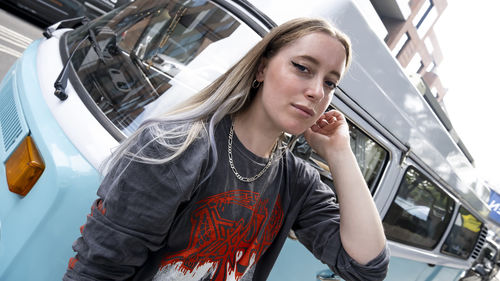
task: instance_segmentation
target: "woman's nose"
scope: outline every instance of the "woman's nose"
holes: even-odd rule
[[[312,79],[309,84],[307,89],[306,90],[306,94],[307,98],[312,100],[314,101],[321,100],[324,96],[324,94],[323,81],[319,81],[319,79]]]

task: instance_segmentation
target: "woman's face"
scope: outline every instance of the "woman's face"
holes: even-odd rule
[[[271,58],[262,62],[256,77],[257,81],[263,82],[257,94],[256,102],[260,102],[266,119],[272,122],[277,130],[295,134],[301,134],[314,123],[325,110],[331,101],[333,91],[338,83],[345,67],[346,54],[344,46],[336,39],[325,33],[318,32],[306,35],[284,47]]]

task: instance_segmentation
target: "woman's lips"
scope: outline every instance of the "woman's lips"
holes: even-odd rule
[[[294,107],[299,110],[302,114],[308,117],[314,116],[315,113],[314,110],[306,106],[298,104],[293,104],[293,108]]]

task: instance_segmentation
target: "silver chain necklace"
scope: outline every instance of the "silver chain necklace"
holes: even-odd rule
[[[232,151],[232,145],[234,130],[233,124],[231,124],[231,127],[229,132],[228,141],[228,153],[229,163],[231,168],[237,179],[244,182],[252,182],[256,180],[263,175],[266,171],[271,165],[275,152],[277,145],[276,143],[275,146],[274,146],[270,156],[266,165],[258,174],[254,176],[249,178],[241,176],[237,171],[235,167],[233,162]]]

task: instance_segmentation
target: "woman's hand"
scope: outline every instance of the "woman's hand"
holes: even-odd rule
[[[336,110],[331,110],[321,115],[319,119],[308,129],[305,131],[304,135],[307,141],[310,145],[319,155],[325,159],[330,155],[336,151],[341,151],[346,149],[350,149],[350,143],[349,128],[346,120],[343,114]]]
[[[379,214],[376,207],[350,146],[349,127],[343,114],[335,110],[323,114],[315,124],[304,133],[306,139],[311,146],[323,159],[327,161],[334,184],[340,208],[340,234],[343,247],[350,256],[359,263],[366,264],[381,253],[386,243],[385,236]]]

